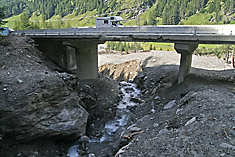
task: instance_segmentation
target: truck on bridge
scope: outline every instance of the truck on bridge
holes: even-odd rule
[[[123,21],[122,17],[118,16],[112,16],[108,17],[102,17],[96,18],[96,28],[105,27],[119,27],[123,25],[119,22]]]

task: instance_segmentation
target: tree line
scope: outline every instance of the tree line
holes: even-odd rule
[[[154,45],[150,44],[149,43],[149,47],[146,47],[146,45],[144,49],[144,44],[141,42],[117,42],[109,41],[107,42],[106,43],[106,51],[110,52],[113,51],[118,51],[123,52],[125,51],[127,53],[131,52],[135,52],[149,50],[156,50],[156,47]]]
[[[200,12],[202,13],[207,12],[211,13],[214,12],[216,13],[216,20],[219,21],[221,17],[221,14],[231,14],[235,12],[235,0],[134,0],[134,2],[127,6],[123,6],[123,2],[124,3],[130,2],[126,0],[70,0],[8,0],[1,0],[0,5],[6,7],[6,17],[20,14],[23,12],[25,12],[27,16],[31,16],[33,12],[37,12],[38,15],[43,15],[46,20],[50,18],[55,15],[59,15],[62,17],[71,13],[75,11],[75,15],[79,15],[95,9],[97,10],[98,14],[103,14],[108,13],[114,11],[121,11],[126,8],[136,8],[140,10],[145,7],[150,8],[148,19],[147,18],[145,24],[149,24],[152,25],[157,24],[156,17],[160,17],[163,18],[163,24],[179,24],[180,21],[186,17],[192,16],[194,14]],[[133,10],[131,15],[135,15],[136,10]]]
[[[156,2],[156,4],[151,11],[148,21],[151,21],[150,24],[156,24],[155,18],[158,17],[162,17],[163,19],[162,24],[173,25],[178,24],[187,17],[189,17],[197,13],[203,13],[207,12],[209,13],[216,12],[215,19],[217,22],[220,21],[222,16],[225,15],[229,15],[234,13],[235,11],[235,1],[233,0],[160,0]]]
[[[10,16],[24,13],[24,17],[30,17],[34,13],[37,15],[41,15],[42,17],[43,24],[35,23],[26,28],[52,28],[53,26],[48,22],[44,22],[48,19],[55,15],[59,15],[60,19],[67,15],[73,13],[76,15],[80,15],[89,11],[96,10],[98,15],[102,14],[104,16],[111,12],[118,12],[113,15],[119,15],[122,13],[121,11],[127,8],[134,8],[138,9],[129,11],[127,19],[138,16],[138,11],[144,8],[148,10],[148,17],[144,21],[143,25],[157,25],[158,23],[156,16],[162,18],[162,24],[172,25],[179,24],[183,24],[184,19],[193,15],[197,13],[215,13],[214,17],[213,17],[216,22],[223,20],[224,23],[228,23],[231,21],[228,19],[224,19],[225,15],[232,15],[235,11],[235,0],[135,0],[127,6],[121,5],[130,1],[124,0],[62,0],[1,0],[0,3],[1,6],[5,6],[6,10],[6,17],[10,17]],[[60,26],[61,28],[66,27],[61,20],[54,27]],[[20,28],[20,21],[16,22],[18,28]]]
[[[8,22],[6,21],[3,20],[3,19],[5,16],[5,8],[4,7],[0,7],[0,27]]]
[[[62,17],[66,15],[70,14],[75,11],[75,15],[79,15],[95,9],[98,11],[98,14],[103,14],[112,11],[117,11],[123,9],[122,2],[124,2],[124,0],[119,1],[117,0],[108,0],[110,1],[102,0],[30,0],[32,1],[24,0],[1,0],[0,5],[1,5],[6,7],[6,17],[11,17],[9,16],[17,15],[23,12],[24,12],[29,16],[34,12],[44,15],[46,19],[48,19],[55,15],[59,15]],[[151,5],[156,1],[154,0],[135,0],[140,2],[137,4],[146,5]],[[134,6],[127,6],[127,8],[132,7]]]
[[[194,54],[202,56],[200,55],[214,55],[221,59],[223,59],[226,63],[231,64],[235,69],[235,46],[233,45],[222,45],[224,46],[220,46],[215,48],[205,48],[207,47],[197,48],[194,53]]]

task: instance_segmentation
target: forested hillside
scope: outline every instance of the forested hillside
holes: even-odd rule
[[[56,28],[86,26],[94,26],[96,17],[100,16],[119,15],[124,18],[124,25],[145,25],[168,24],[228,24],[235,23],[235,0],[0,0],[0,5],[6,7],[6,17],[10,17],[9,22],[9,26],[17,25],[21,19],[14,15],[21,15],[24,11],[24,16],[28,16],[29,21],[33,22],[36,28]]]
[[[115,11],[120,11],[127,8],[137,7],[152,6],[153,4],[156,0],[1,0],[0,4],[6,6],[7,8],[6,15],[7,17],[18,14],[22,13],[24,11],[29,15],[36,11],[40,14],[41,14],[45,15],[46,19],[48,19],[55,15],[59,15],[63,17],[64,16],[73,12],[77,15],[85,13],[88,11],[92,11],[92,10],[96,9],[98,14],[107,13]],[[128,5],[123,5],[123,4],[127,4]]]

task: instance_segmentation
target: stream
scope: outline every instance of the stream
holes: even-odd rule
[[[96,148],[91,150],[91,153],[93,153],[97,155],[101,153],[100,151],[104,148],[109,146],[113,142],[113,138],[114,134],[119,128],[124,126],[127,125],[131,117],[131,113],[130,108],[134,107],[140,104],[135,101],[136,100],[140,99],[141,91],[137,88],[136,84],[122,81],[123,82],[120,82],[121,91],[123,96],[117,107],[116,115],[114,119],[106,123],[104,129],[103,129],[101,138],[97,139],[92,138],[88,140],[88,147],[91,148],[89,147]],[[79,145],[73,145],[75,146],[70,147],[67,154],[68,157],[80,157],[79,154]]]

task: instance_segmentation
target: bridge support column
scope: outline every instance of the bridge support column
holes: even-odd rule
[[[63,67],[68,70],[72,70],[76,69],[76,61],[75,63],[76,59],[75,61],[76,48],[75,47],[67,46],[69,45],[64,45],[65,49],[64,47],[65,51],[63,53]]]
[[[190,44],[184,43],[175,43],[175,46],[174,47],[177,52],[181,54],[180,65],[178,76],[178,84],[182,83],[184,81],[184,77],[188,75],[190,71],[191,68],[192,58],[193,51],[198,47],[198,44],[194,44],[188,43]]]
[[[71,41],[67,42],[67,41],[63,44],[72,47],[75,49],[75,54],[76,72],[79,79],[97,79],[98,75],[98,44],[100,44],[100,42],[96,41],[78,41],[80,42]]]

